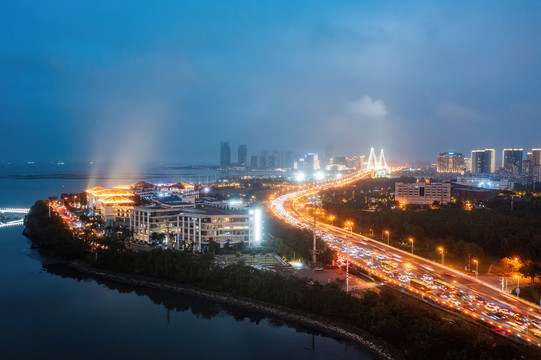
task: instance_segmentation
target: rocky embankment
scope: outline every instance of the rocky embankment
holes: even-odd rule
[[[386,344],[381,340],[369,334],[358,329],[351,329],[346,326],[338,324],[323,318],[318,318],[313,315],[291,310],[286,308],[254,300],[206,290],[195,287],[148,277],[117,273],[92,267],[81,261],[71,261],[65,265],[79,272],[108,281],[112,281],[124,284],[193,296],[225,304],[239,307],[271,315],[280,319],[297,323],[315,329],[331,336],[342,338],[356,342],[368,348],[383,359],[402,359],[401,355],[395,351],[391,351],[391,346]]]

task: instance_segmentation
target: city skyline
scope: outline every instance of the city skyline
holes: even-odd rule
[[[0,2],[0,262],[6,271],[0,277],[2,358],[179,358],[254,360],[299,359],[315,360],[370,359],[541,359],[541,17],[541,1],[324,1],[142,1],[4,0]]]
[[[383,148],[397,160],[420,159],[434,161],[434,154],[452,150],[465,153],[474,148],[539,147],[541,108],[541,50],[532,44],[541,43],[541,4],[516,2],[491,4],[489,9],[482,3],[440,3],[332,4],[311,1],[309,7],[298,4],[269,4],[260,6],[162,3],[158,6],[112,2],[103,5],[62,2],[63,6],[3,2],[0,9],[2,34],[17,34],[0,38],[0,84],[3,94],[0,105],[4,128],[0,143],[1,161],[98,161],[107,159],[118,165],[133,160],[215,163],[215,144],[223,138],[257,151],[282,147],[298,153],[313,152],[324,154],[324,144],[335,144],[335,154],[357,153],[368,147]]]

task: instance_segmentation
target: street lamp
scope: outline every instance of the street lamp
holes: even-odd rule
[[[388,230],[385,230],[385,234],[387,235],[387,242],[389,246],[389,235],[390,237],[389,233],[390,234]]]
[[[476,274],[475,272],[476,278],[476,282],[478,278],[478,260],[474,259],[473,261],[476,265]]]
[[[444,254],[445,252],[443,247],[439,247],[438,250],[440,251],[441,255],[441,264],[444,265]]]
[[[348,220],[349,221],[346,221],[345,225],[350,228],[350,233],[352,236],[352,228],[354,223],[353,222]]]
[[[517,275],[514,276],[517,278],[517,285],[516,294],[517,298],[519,296],[520,288],[519,283],[520,285],[520,277]]]
[[[413,245],[414,243],[414,239],[410,237],[408,240],[410,243],[411,241],[411,252],[413,255],[413,251],[414,245]]]
[[[332,223],[332,226],[334,226],[334,225],[335,216],[334,215],[330,215],[329,218],[329,219]]]

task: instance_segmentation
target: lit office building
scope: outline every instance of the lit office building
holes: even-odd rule
[[[472,173],[495,173],[495,149],[486,149],[484,150],[473,150],[471,154]]]
[[[457,173],[464,174],[464,156],[460,153],[449,152],[445,153],[440,153],[438,156],[437,168],[437,172],[442,173]]]
[[[539,149],[532,149],[531,153],[532,159],[531,157],[532,163],[532,165],[541,165],[541,149],[537,148]]]
[[[532,181],[537,182],[541,181],[541,149],[537,148],[532,150],[527,156],[527,173],[530,177]]]
[[[430,205],[436,202],[442,205],[449,204],[451,197],[451,183],[427,183],[423,182],[415,183],[407,183],[397,182],[395,185],[395,200],[402,204]]]
[[[319,170],[320,168],[320,164],[318,156],[318,154],[312,153],[308,153],[302,157],[297,161],[294,164],[294,169],[302,169]]]
[[[521,174],[523,171],[523,149],[504,149],[502,152],[502,167],[505,171],[510,172],[514,174]]]
[[[157,206],[134,207],[130,223],[130,227],[133,231],[134,240],[151,243],[161,239],[164,243],[177,249],[189,247],[193,247],[195,251],[204,251],[208,246],[210,241],[214,241],[222,247],[243,242],[248,246],[256,246],[260,244],[262,235],[262,213],[260,209],[249,209],[235,210],[219,208],[210,206],[198,207],[184,205],[179,207],[169,208]]]

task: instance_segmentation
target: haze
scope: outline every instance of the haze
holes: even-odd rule
[[[437,152],[453,150],[467,153],[474,148],[519,146],[528,149],[541,146],[541,1],[491,2],[451,1],[443,2],[277,1],[158,1],[5,1],[0,2],[0,160],[23,161],[45,161],[134,160],[218,164],[219,141],[229,141],[233,146],[247,143],[249,154],[274,149],[323,152],[325,144],[333,144],[337,154],[368,153],[369,147],[384,148],[388,157],[397,160],[417,159],[434,161]]]

